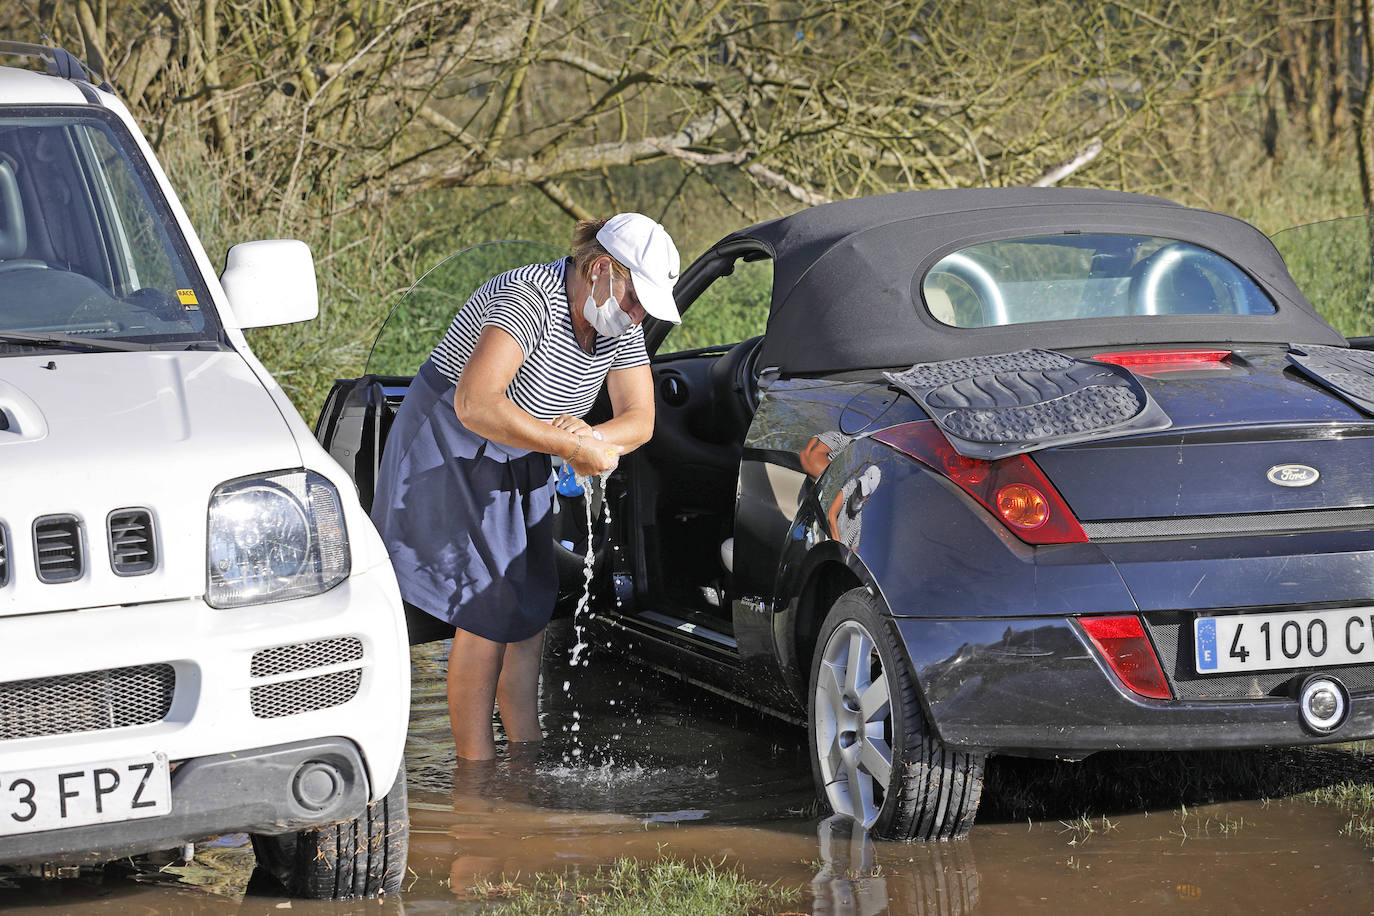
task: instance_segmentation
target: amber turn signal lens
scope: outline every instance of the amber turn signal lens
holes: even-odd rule
[[[1019,483],[1007,485],[999,490],[996,497],[996,509],[1007,524],[1025,530],[1032,530],[1045,524],[1048,519],[1050,510],[1047,500],[1037,489],[1028,485]]]

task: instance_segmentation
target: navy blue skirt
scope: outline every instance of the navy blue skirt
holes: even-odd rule
[[[495,443],[468,431],[457,418],[453,405],[455,386],[427,361],[411,384],[386,441],[370,515],[386,544],[404,600],[457,628],[496,642],[519,642],[538,634],[551,619],[557,588],[552,519],[554,477],[550,455]]]

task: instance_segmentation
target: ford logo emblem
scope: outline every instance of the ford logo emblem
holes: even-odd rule
[[[1285,464],[1272,467],[1267,472],[1267,479],[1276,485],[1288,487],[1302,487],[1310,485],[1316,482],[1320,476],[1319,471],[1311,467],[1298,464]]]

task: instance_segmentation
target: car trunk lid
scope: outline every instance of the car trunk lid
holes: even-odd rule
[[[1374,419],[1294,369],[1281,348],[1237,352],[1205,369],[1139,374],[1143,384],[1174,423],[1167,432],[1084,443],[1036,452],[1034,458],[1084,525],[1110,520],[1205,519],[1218,516],[1261,515],[1374,507]],[[1098,536],[1131,536],[1204,534],[1156,525],[1151,528],[1098,531]],[[1305,528],[1299,515],[1288,519]]]

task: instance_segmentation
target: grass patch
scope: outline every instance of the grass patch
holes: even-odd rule
[[[1232,817],[1226,815],[1215,817],[1189,810],[1185,805],[1180,807],[1178,814],[1179,827],[1171,832],[1185,841],[1192,838],[1215,836],[1232,836],[1242,831],[1247,825],[1244,817]]]
[[[1350,814],[1351,818],[1341,830],[1342,835],[1361,838],[1367,847],[1374,848],[1374,782],[1349,780],[1332,786],[1318,788],[1307,793],[1303,796],[1314,804],[1330,805]]]
[[[1237,751],[1151,752],[1112,752],[1097,754],[1077,764],[1023,758],[993,757],[989,762],[978,822],[1045,820],[1063,823],[1075,839],[1090,836],[1087,826],[1101,827],[1104,817],[1137,811],[1183,809],[1183,827],[1195,834],[1207,827],[1213,834],[1238,830],[1241,825],[1199,822],[1191,810],[1218,802],[1284,798],[1319,792],[1346,784],[1374,785],[1374,760],[1358,747],[1343,745],[1326,748],[1303,747]]]
[[[518,916],[543,916],[547,914],[586,913],[650,916],[692,913],[701,916],[750,913],[782,913],[800,898],[799,890],[749,879],[721,863],[686,863],[665,859],[647,863],[623,857],[589,875],[535,874],[528,883],[505,878],[495,881],[481,881],[469,889],[475,897],[489,902],[488,912]]]
[[[1109,820],[1105,815],[1098,819],[1089,818],[1085,813],[1072,820],[1060,821],[1061,827],[1060,834],[1068,836],[1067,844],[1071,846],[1083,845],[1094,835],[1099,833],[1105,834],[1117,829],[1117,824]]]

